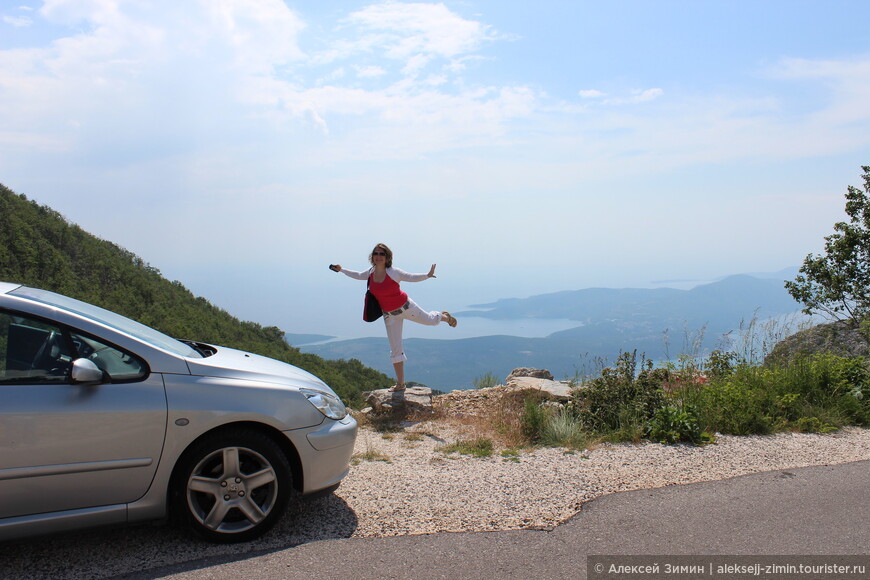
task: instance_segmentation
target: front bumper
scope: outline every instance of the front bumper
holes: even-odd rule
[[[349,473],[349,463],[353,450],[358,428],[356,420],[348,414],[344,419],[338,421],[327,419],[321,424],[314,427],[283,432],[293,443],[299,455],[303,473],[302,482],[302,493],[306,495],[331,487],[335,487]]]

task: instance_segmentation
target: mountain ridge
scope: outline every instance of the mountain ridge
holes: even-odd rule
[[[669,359],[688,349],[710,350],[727,346],[725,335],[739,331],[753,321],[796,313],[802,308],[786,291],[782,280],[737,274],[687,290],[663,288],[647,289],[617,289],[595,288],[557,292],[522,298],[509,298],[476,306],[490,309],[456,312],[459,318],[473,316],[502,320],[540,318],[568,319],[578,322],[576,327],[555,332],[542,338],[495,335],[450,340],[414,338],[404,340],[409,360],[406,371],[410,379],[437,389],[470,388],[474,378],[491,372],[500,378],[519,366],[546,368],[559,378],[570,378],[600,370],[603,361],[614,361],[620,352],[635,351],[657,361]],[[389,372],[384,338],[363,338],[299,346],[303,351],[317,353],[325,357],[357,358],[376,369]],[[679,341],[682,345],[671,345],[670,341]]]

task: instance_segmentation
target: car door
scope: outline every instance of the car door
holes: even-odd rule
[[[0,311],[0,518],[125,503],[139,499],[149,488],[158,464],[166,430],[166,398],[161,374],[150,374],[144,360],[111,344],[103,339],[20,313]],[[71,362],[78,358],[88,358],[103,371],[104,380],[98,384],[75,384],[70,377]]]

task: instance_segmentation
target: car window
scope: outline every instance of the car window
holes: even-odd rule
[[[184,357],[195,358],[200,358],[204,356],[189,345],[166,335],[156,330],[111,311],[65,296],[42,290],[22,286],[8,293],[12,296],[21,297],[67,311],[87,318],[98,323],[137,338],[159,348]]]
[[[90,360],[106,373],[110,382],[129,382],[145,378],[149,371],[145,362],[137,356],[94,337],[42,320],[17,313],[0,311],[0,382],[29,383],[68,382],[73,359],[84,358]]]
[[[70,348],[62,330],[59,326],[43,321],[22,316],[0,312],[0,382],[62,382],[67,380],[72,360]]]
[[[144,378],[148,373],[148,369],[144,361],[130,353],[91,337],[72,331],[71,338],[77,353],[77,358],[85,358],[91,360],[102,370],[107,373],[113,382],[135,381]]]

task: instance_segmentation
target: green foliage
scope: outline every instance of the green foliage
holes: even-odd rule
[[[599,377],[591,380],[585,388],[577,390],[573,402],[579,418],[585,429],[589,431],[602,433],[618,431],[633,439],[638,438],[644,424],[664,402],[662,385],[670,373],[665,369],[652,369],[652,361],[642,361],[643,370],[636,375],[637,361],[636,352],[621,354],[614,368],[605,368]]]
[[[839,222],[834,225],[835,232],[825,238],[825,255],[808,255],[805,259],[799,274],[794,281],[786,282],[786,288],[795,299],[804,304],[806,313],[822,312],[858,323],[870,315],[870,197],[870,166],[863,166],[864,190],[849,185],[847,189],[845,210],[850,222]]]
[[[450,453],[457,452],[461,454],[470,455],[477,457],[488,457],[492,456],[494,447],[491,439],[485,438],[474,438],[476,439],[454,441],[454,443],[443,446],[436,450],[446,453]]]
[[[839,357],[827,353],[797,359],[785,365],[764,367],[745,365],[738,366],[731,375],[709,382],[681,395],[685,403],[695,409],[701,426],[707,430],[739,435],[762,434],[786,430],[824,432],[848,425],[870,425],[870,383],[864,359]]]
[[[586,441],[595,437],[609,441],[637,441],[644,438],[665,443],[703,444],[713,440],[711,433],[745,435],[792,431],[825,433],[849,425],[870,426],[870,373],[865,360],[824,354],[801,358],[780,366],[761,366],[738,361],[734,354],[715,350],[703,363],[696,364],[693,358],[684,358],[678,366],[654,369],[648,361],[637,375],[635,354],[622,354],[614,368],[605,368],[600,376],[578,390],[568,408],[554,413],[528,401],[523,420],[531,441],[552,445],[577,446],[569,441]]]
[[[502,460],[503,462],[520,463],[520,452],[516,449],[506,449],[501,452]]]
[[[732,375],[734,371],[737,355],[733,352],[714,350],[708,357],[706,367],[707,376],[711,379],[716,380],[722,380]]]
[[[651,440],[666,444],[687,443],[698,445],[714,440],[711,435],[702,431],[694,414],[688,410],[674,406],[666,406],[656,410],[653,417],[647,425],[647,437]]]
[[[568,407],[563,407],[548,415],[540,432],[540,440],[543,445],[565,447],[575,449],[581,449],[587,446],[592,438],[584,431],[582,426]]]
[[[548,415],[546,411],[540,404],[540,399],[533,397],[528,397],[525,399],[523,412],[521,416],[521,426],[522,434],[529,442],[536,443],[541,440],[543,430],[548,419]]]
[[[357,360],[327,361],[316,355],[303,353],[287,344],[282,330],[273,326],[265,327],[253,322],[242,322],[201,297],[196,297],[179,282],[165,280],[157,270],[129,251],[87,233],[50,208],[36,204],[0,185],[0,280],[23,284],[64,294],[111,310],[176,337],[196,340],[252,352],[290,363],[311,372],[329,385],[349,404],[356,406],[362,402],[361,392],[382,387],[390,382],[387,376],[367,367]]]
[[[486,374],[476,377],[472,382],[473,386],[477,389],[488,388],[493,387],[499,384],[498,379],[492,372],[487,372]]]

